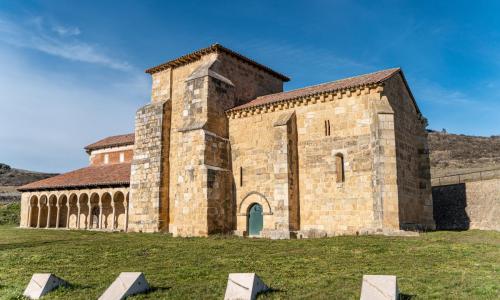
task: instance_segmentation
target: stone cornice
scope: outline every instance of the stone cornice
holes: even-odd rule
[[[341,89],[321,92],[306,95],[263,104],[239,109],[234,109],[226,111],[226,114],[230,119],[241,118],[258,114],[283,110],[296,107],[305,106],[337,100],[354,95],[364,95],[372,93],[382,93],[383,89],[384,83],[374,83]]]

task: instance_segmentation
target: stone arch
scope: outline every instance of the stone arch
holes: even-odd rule
[[[89,196],[87,192],[83,192],[79,195],[78,199],[79,211],[79,216],[77,216],[77,228],[88,228],[89,222],[89,217],[88,219],[90,209],[88,203]]]
[[[247,194],[242,200],[239,205],[238,212],[239,215],[246,215],[248,214],[248,210],[252,204],[257,203],[261,205],[263,210],[263,215],[273,215],[272,210],[269,202],[265,196],[265,195],[256,191],[252,191]]]
[[[48,218],[47,222],[48,226],[47,227],[49,228],[56,227],[57,211],[57,206],[58,198],[56,194],[50,194],[48,198],[48,215],[47,213]]]
[[[90,205],[88,213],[88,220],[89,226],[88,228],[92,229],[96,229],[100,227],[99,225],[101,220],[100,219],[100,207],[99,203],[101,198],[101,194],[96,192],[92,192],[90,195]]]
[[[68,228],[77,228],[78,208],[78,195],[74,192],[69,194],[68,199],[68,210],[67,219],[69,223],[67,225]]]
[[[102,218],[101,223],[102,229],[112,229],[113,227],[113,214],[112,201],[112,197],[110,192],[104,192],[101,196],[101,202]]]
[[[41,194],[39,198],[39,214],[38,216],[37,227],[41,228],[46,227],[48,218],[48,198],[47,194]]]
[[[68,197],[66,194],[62,193],[59,195],[58,202],[58,210],[59,222],[56,227],[67,227],[67,223],[68,221],[67,219],[69,206],[68,205]]]
[[[37,195],[33,195],[30,197],[29,204],[30,205],[29,222],[28,227],[36,227],[37,225],[39,209],[39,202],[38,204],[39,199]]]
[[[115,211],[115,229],[124,230],[126,230],[126,209],[127,205],[126,196],[121,190],[117,191],[113,194],[113,200]]]

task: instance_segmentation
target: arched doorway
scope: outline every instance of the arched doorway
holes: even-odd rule
[[[263,210],[261,205],[257,203],[255,203],[250,206],[248,216],[248,232],[249,236],[259,236],[263,227]]]

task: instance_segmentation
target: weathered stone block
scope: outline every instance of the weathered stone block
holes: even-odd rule
[[[361,294],[360,300],[399,300],[399,292],[397,284],[397,280],[396,276],[386,275],[364,275],[363,278]]]
[[[254,273],[233,273],[229,274],[227,286],[224,298],[226,300],[251,300],[256,299],[257,295],[262,292],[263,292],[269,289],[260,278]]]
[[[139,272],[122,272],[110,286],[106,290],[98,299],[101,300],[119,300],[124,299],[129,296],[145,292],[149,290],[149,285],[143,273]]]
[[[53,290],[61,286],[66,286],[67,282],[50,273],[34,273],[30,281],[23,294],[25,296],[31,299],[38,299]]]

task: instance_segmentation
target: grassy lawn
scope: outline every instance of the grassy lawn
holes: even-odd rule
[[[500,299],[500,232],[475,231],[461,232],[437,232],[424,234],[418,237],[351,236],[321,239],[280,241],[245,239],[233,237],[189,238],[173,238],[164,234],[134,234],[55,230],[38,230],[20,229],[10,226],[0,226],[0,299],[19,299],[33,272],[52,272],[69,281],[73,286],[50,293],[45,299],[96,299],[121,271],[143,271],[154,290],[133,299],[223,299],[228,272],[255,272],[275,290],[264,295],[260,298],[296,299],[300,298],[359,299],[362,274],[393,274],[398,276],[401,293],[412,299]]]

